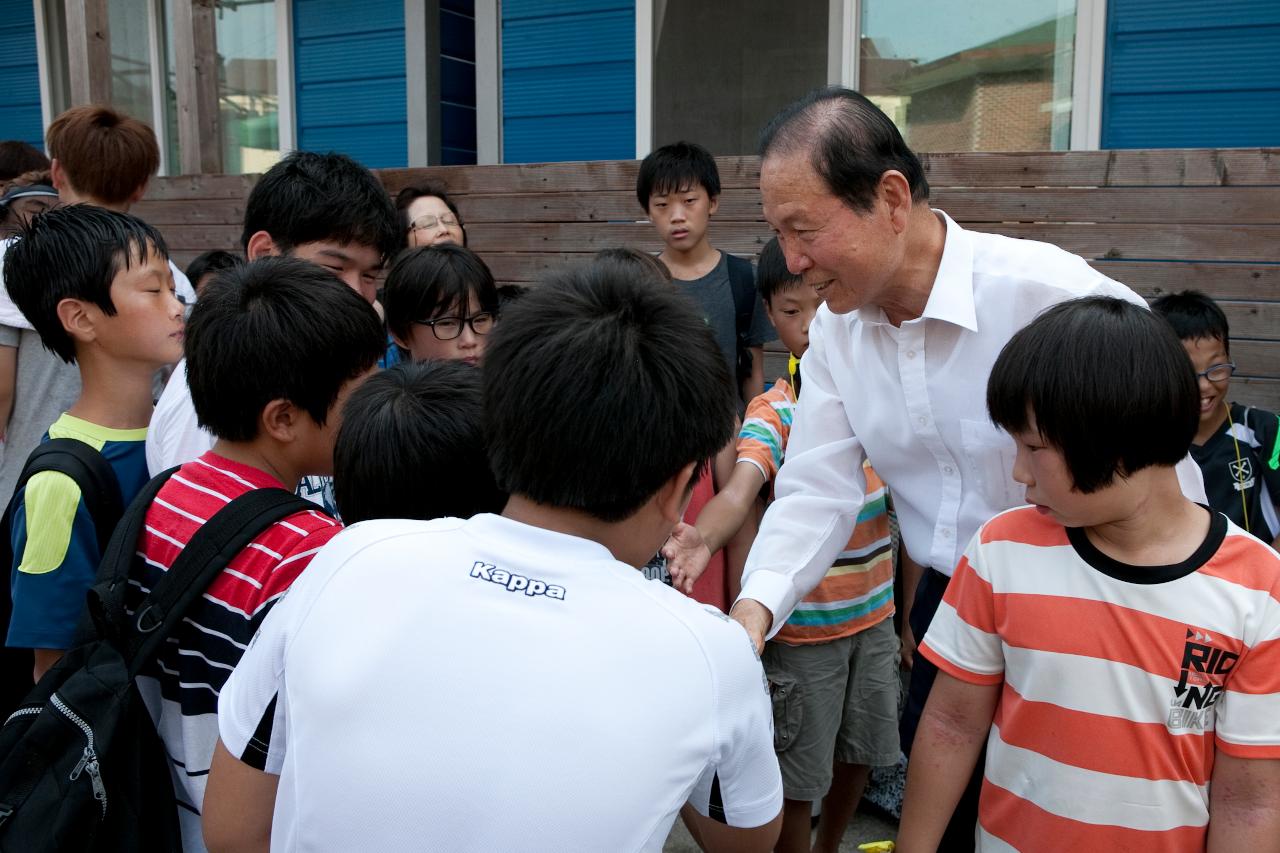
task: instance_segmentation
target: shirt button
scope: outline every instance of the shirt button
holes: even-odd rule
[[[928,424],[928,420],[925,416],[918,417],[918,422],[920,426],[924,426]]]
[[[944,538],[950,539],[952,535],[952,531],[949,529],[944,529],[942,532]]]
[[[945,466],[943,470],[945,474],[949,476],[954,473],[954,469],[950,466]]]
[[[911,351],[907,351],[906,355],[908,359],[914,359],[917,353],[913,350],[909,350]]]

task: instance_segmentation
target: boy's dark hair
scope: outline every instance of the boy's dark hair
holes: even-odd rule
[[[1117,475],[1125,477],[1151,465],[1173,466],[1186,456],[1199,423],[1199,389],[1189,358],[1168,324],[1147,309],[1114,297],[1087,297],[1052,306],[1011,338],[997,358],[987,386],[987,408],[993,423],[1011,433],[1026,430],[1032,417],[1041,438],[1062,453],[1076,490],[1086,494],[1110,485]]]
[[[714,158],[708,150],[699,144],[681,141],[657,148],[643,159],[640,166],[636,186],[636,195],[641,208],[648,212],[651,196],[686,191],[701,186],[713,200],[721,194],[720,176]]]
[[[612,247],[598,251],[592,256],[591,263],[597,265],[604,265],[607,269],[611,264],[630,268],[648,277],[656,284],[664,286],[673,286],[673,277],[668,267],[659,257],[632,247]]]
[[[531,288],[517,284],[506,284],[497,287],[500,312],[505,311],[508,306],[520,300],[523,296],[527,294]]]
[[[101,104],[89,104],[71,108],[54,119],[46,133],[47,149],[51,158],[57,161],[76,191],[104,204],[114,205],[129,202],[158,170],[160,161],[159,148],[153,128],[139,120]]]
[[[368,379],[347,399],[335,447],[334,486],[339,513],[346,524],[377,518],[433,519],[445,516],[467,518],[478,513],[500,511],[506,499],[494,483],[485,446],[480,370],[457,360],[399,364]]]
[[[1150,304],[1153,311],[1167,320],[1181,340],[1211,339],[1221,341],[1225,352],[1230,353],[1229,323],[1226,316],[1215,301],[1200,291],[1187,290],[1161,297]]]
[[[761,158],[800,151],[809,153],[811,166],[822,179],[828,190],[853,211],[870,212],[882,175],[891,169],[901,172],[908,181],[914,202],[922,202],[929,198],[929,187],[920,161],[907,145],[894,123],[869,99],[853,90],[832,86],[816,90],[783,108],[762,131],[759,148]]]
[[[545,506],[578,510],[610,524],[628,518],[688,463],[701,464],[713,456],[733,434],[736,408],[729,371],[708,327],[692,303],[673,289],[659,288],[633,268],[586,265],[560,273],[536,289],[496,327],[484,358],[485,418],[491,464],[499,487]]]
[[[757,287],[764,302],[770,304],[775,294],[795,288],[802,283],[802,277],[791,273],[788,268],[785,256],[776,235],[763,247],[757,262]]]
[[[388,329],[401,340],[408,338],[414,321],[430,319],[440,312],[456,306],[465,313],[472,293],[476,296],[482,312],[498,313],[500,304],[497,288],[492,274],[486,264],[470,250],[452,243],[410,248],[398,257],[388,273],[383,296],[383,303]]]
[[[245,262],[243,258],[233,253],[221,250],[211,250],[198,255],[186,268],[185,273],[193,287],[197,286],[200,279],[207,274],[240,266]]]
[[[0,182],[8,181],[26,172],[49,169],[50,161],[42,152],[29,144],[18,140],[0,141]]]
[[[39,334],[44,346],[70,364],[76,361],[75,342],[64,328],[56,310],[59,303],[67,298],[91,302],[110,317],[117,313],[110,292],[113,280],[123,270],[143,261],[151,248],[167,260],[169,252],[159,232],[134,216],[91,205],[79,204],[46,210],[18,229],[18,238],[11,245],[4,258],[3,280],[10,297]]]
[[[371,369],[385,352],[385,340],[380,320],[371,305],[324,268],[305,261],[284,257],[268,257],[217,273],[192,310],[186,329],[187,378],[199,424],[221,439],[247,442],[257,436],[260,413],[270,401],[284,398],[308,413],[315,422],[323,426],[343,384]]]
[[[251,236],[260,231],[268,232],[281,252],[288,253],[300,245],[321,241],[371,246],[378,251],[384,262],[389,261],[404,243],[398,215],[387,193],[369,170],[348,156],[338,153],[319,153],[296,151],[289,154],[263,174],[251,192],[246,203],[241,247],[246,253]]]

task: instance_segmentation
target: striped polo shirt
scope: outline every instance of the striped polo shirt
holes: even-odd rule
[[[1215,512],[1206,541],[1186,562],[1170,566],[1125,566],[1099,551],[1080,528],[1066,529],[1027,506],[1002,513],[982,527],[962,558],[919,651],[952,677],[971,683],[1001,686],[991,731],[979,810],[979,847],[984,851],[1204,850],[1209,814],[1209,785],[1216,751],[1242,758],[1280,759],[1280,556]]]
[[[185,851],[202,850],[199,817],[207,775],[218,736],[217,707],[219,692],[268,612],[321,547],[342,529],[338,522],[316,510],[294,514],[272,525],[238,554],[212,583],[154,662],[145,669],[137,682],[171,758]],[[146,516],[127,605],[131,612],[169,567],[202,524],[233,499],[253,489],[283,486],[263,471],[229,460],[210,451],[181,467],[162,487]]]
[[[866,499],[848,544],[818,586],[799,603],[774,640],[795,645],[826,642],[855,634],[894,614],[892,545],[886,505],[887,489],[870,465],[865,465]],[[756,465],[768,482],[772,483],[783,461],[797,400],[790,382],[780,378],[771,389],[751,400],[736,444],[738,462]]]

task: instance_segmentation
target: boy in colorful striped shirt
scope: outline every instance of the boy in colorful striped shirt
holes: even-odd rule
[[[762,654],[773,700],[775,744],[784,781],[784,818],[777,851],[810,851],[812,801],[824,800],[814,851],[835,851],[864,791],[870,766],[895,764],[899,756],[897,718],[898,676],[898,638],[893,628],[893,560],[884,484],[869,465],[865,468],[867,498],[848,545],[820,584],[799,605]],[[783,460],[801,382],[798,359],[808,348],[808,327],[822,299],[788,270],[776,238],[765,247],[759,259],[758,284],[771,322],[792,354],[789,374],[749,403],[737,443],[737,464],[728,483],[697,517],[696,526],[679,525],[665,549],[675,585],[687,590],[711,554],[754,512],[761,489],[774,481]]]
[[[986,398],[992,420],[1016,440],[1013,478],[1026,487],[1029,506],[1006,511],[983,526],[965,551],[919,651],[940,669],[913,743],[898,850],[934,851],[985,742],[986,754],[976,839],[979,851],[1280,851],[1280,556],[1234,523],[1183,496],[1174,467],[1186,454],[1199,423],[1200,395],[1192,366],[1169,325],[1149,311],[1115,298],[1093,297],[1055,305],[1011,339],[992,368]]]

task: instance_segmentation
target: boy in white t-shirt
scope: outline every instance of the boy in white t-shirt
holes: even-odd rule
[[[736,411],[727,367],[703,321],[685,300],[625,271],[592,266],[566,273],[527,296],[495,330],[486,352],[484,402],[491,466],[500,487],[512,494],[502,514],[430,521],[380,520],[357,524],[322,550],[268,618],[222,692],[219,709],[221,739],[205,798],[205,839],[211,851],[238,850],[256,843],[284,849],[559,850],[660,850],[679,811],[706,850],[768,851],[778,836],[782,795],[763,671],[741,627],[636,570],[661,546],[685,508],[697,471],[731,436]]]

